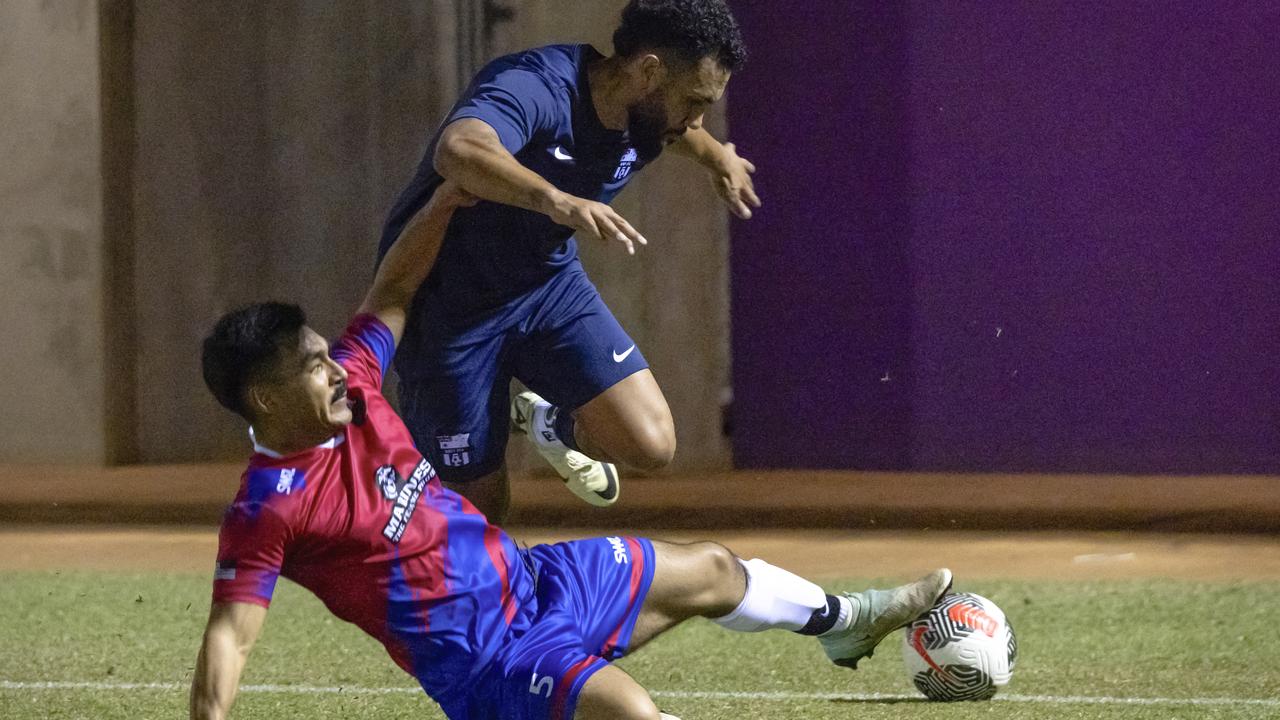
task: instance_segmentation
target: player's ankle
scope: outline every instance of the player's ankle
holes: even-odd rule
[[[549,406],[547,413],[547,421],[552,431],[559,442],[569,449],[581,452],[576,437],[576,421],[573,412],[554,406]]]

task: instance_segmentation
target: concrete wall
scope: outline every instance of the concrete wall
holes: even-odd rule
[[[103,255],[98,6],[94,0],[63,0],[56,2],[0,2],[0,257],[0,332],[6,340],[0,346],[0,365],[5,369],[4,412],[0,412],[0,462],[102,462],[108,452],[103,420],[105,367],[114,360],[104,355]]]
[[[218,314],[239,304],[272,296],[301,301],[319,330],[334,334],[353,310],[369,281],[375,240],[386,210],[417,163],[423,146],[470,73],[461,67],[511,50],[558,40],[590,40],[606,51],[622,3],[531,2],[515,4],[516,18],[487,35],[477,22],[469,35],[466,3],[320,3],[301,1],[216,7],[143,1],[136,4],[133,51],[136,148],[133,175],[138,457],[145,461],[237,458],[245,449],[242,423],[213,404],[198,377],[198,342]],[[720,434],[719,396],[727,381],[726,217],[700,170],[679,159],[668,159],[643,174],[618,205],[655,244],[638,260],[586,247],[583,258],[602,292],[648,356],[677,416],[680,467],[720,468],[728,465],[728,446]]]
[[[757,220],[734,227],[733,314],[737,414],[736,457],[745,466],[1006,471],[1280,473],[1280,417],[1275,406],[1280,346],[1280,194],[1280,102],[1280,46],[1271,40],[1280,10],[1266,3],[964,4],[823,1],[783,14],[770,5],[744,5],[738,10],[756,54],[735,90],[771,101],[730,105],[735,134],[757,151],[762,185],[779,189]]]
[[[134,177],[138,454],[144,462],[242,458],[247,448],[243,422],[218,407],[204,388],[199,372],[199,342],[221,313],[251,301],[273,298],[300,302],[319,332],[339,333],[369,285],[377,236],[386,210],[415,165],[427,136],[456,94],[454,3],[297,2],[219,4],[138,2],[134,30],[136,137]]]
[[[242,423],[214,404],[199,376],[199,341],[220,313],[265,297],[302,302],[320,331],[335,334],[355,307],[370,280],[374,247],[384,213],[415,166],[427,139],[476,64],[506,51],[557,41],[591,41],[605,53],[622,3],[514,2],[515,20],[483,30],[479,2],[375,2],[173,3],[154,0],[103,0],[96,2],[11,3],[0,6],[0,83],[6,156],[0,175],[5,264],[4,359],[30,376],[12,387],[18,413],[5,413],[3,460],[166,462],[242,458],[247,446]],[[636,259],[588,245],[583,259],[604,296],[647,355],[676,415],[680,468],[725,468],[730,461],[718,407],[727,383],[727,217],[700,168],[670,157],[641,174],[617,205],[654,243]],[[723,111],[715,111],[707,124],[723,137]]]

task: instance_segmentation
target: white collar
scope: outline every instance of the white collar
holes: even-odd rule
[[[259,444],[256,439],[254,428],[250,426],[248,431],[254,450],[258,453],[274,459],[283,459],[284,455]],[[339,434],[332,437],[328,440],[316,446],[315,449],[334,449],[345,441],[345,434]]]

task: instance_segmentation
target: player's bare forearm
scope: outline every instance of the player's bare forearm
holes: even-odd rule
[[[192,720],[220,720],[226,717],[235,699],[239,681],[246,659],[261,629],[266,609],[258,606],[240,603],[215,603],[211,611],[192,681],[189,710]]]
[[[358,312],[373,314],[390,330],[396,345],[402,336],[409,306],[413,297],[431,270],[440,251],[449,222],[457,208],[474,202],[474,198],[461,191],[451,182],[447,181],[433,195],[426,205],[409,221],[380,263],[373,283]]]
[[[564,194],[535,172],[522,165],[502,144],[495,130],[485,122],[472,118],[464,118],[448,125],[442,134],[434,158],[435,170],[443,177],[456,183],[467,192],[481,199],[514,206],[539,213],[550,214],[551,206]]]
[[[671,147],[679,154],[683,154],[696,160],[710,172],[714,188],[728,206],[731,212],[739,218],[748,219],[752,216],[752,208],[759,208],[762,204],[754,189],[751,174],[755,172],[755,167],[750,161],[738,155],[733,143],[721,143],[703,129],[687,130]]]
[[[705,167],[712,170],[718,169],[725,159],[724,145],[703,128],[686,130],[676,141],[670,145],[670,149],[676,153],[694,160]]]
[[[235,646],[234,638],[211,629],[206,634],[198,658],[193,678],[190,699],[190,717],[194,720],[221,720],[226,717],[235,698],[242,664]]]
[[[520,164],[502,144],[495,130],[485,122],[472,118],[464,118],[448,125],[443,132],[434,157],[435,169],[442,176],[477,198],[510,205],[546,215],[552,220],[599,242],[621,242],[632,255],[636,245],[648,244],[646,239],[627,221],[606,204],[576,196],[560,190],[536,173]]]

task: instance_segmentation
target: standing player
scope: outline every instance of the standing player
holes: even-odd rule
[[[464,494],[496,523],[505,519],[509,500],[504,458],[508,434],[509,382],[515,376],[531,389],[511,403],[510,416],[577,495],[594,505],[610,505],[619,495],[614,461],[649,471],[667,465],[674,454],[675,436],[670,410],[641,352],[612,315],[582,269],[573,236],[623,245],[630,254],[647,240],[607,205],[637,172],[667,146],[707,167],[719,192],[736,215],[747,219],[759,204],[750,177],[754,167],[702,129],[703,114],[720,96],[745,55],[737,25],[722,0],[631,0],[613,37],[616,55],[605,58],[588,45],[552,45],[499,58],[481,70],[431,140],[417,172],[390,212],[379,249],[384,253],[446,177],[484,201],[454,217],[435,267],[414,303],[397,363],[402,411],[419,448],[439,470],[446,485]]]
[[[761,560],[742,561],[714,542],[681,545],[630,537],[609,537],[521,549],[464,498],[443,486],[379,390],[405,321],[407,306],[436,252],[453,211],[464,198],[446,185],[438,191],[390,249],[358,314],[332,348],[308,326],[298,307],[268,302],[225,315],[204,343],[203,376],[218,401],[250,422],[255,449],[234,502],[222,522],[210,615],[194,672],[190,702],[192,718],[224,718],[234,699],[248,654],[260,632],[279,575],[312,591],[335,614],[382,642],[396,663],[415,678],[452,720],[498,718],[656,720],[660,715],[644,689],[610,662],[690,616],[707,616],[728,629],[749,632],[778,628],[816,636],[833,662],[851,667],[891,631],[926,611],[951,583],[946,569],[894,590],[831,596],[812,583]]]

